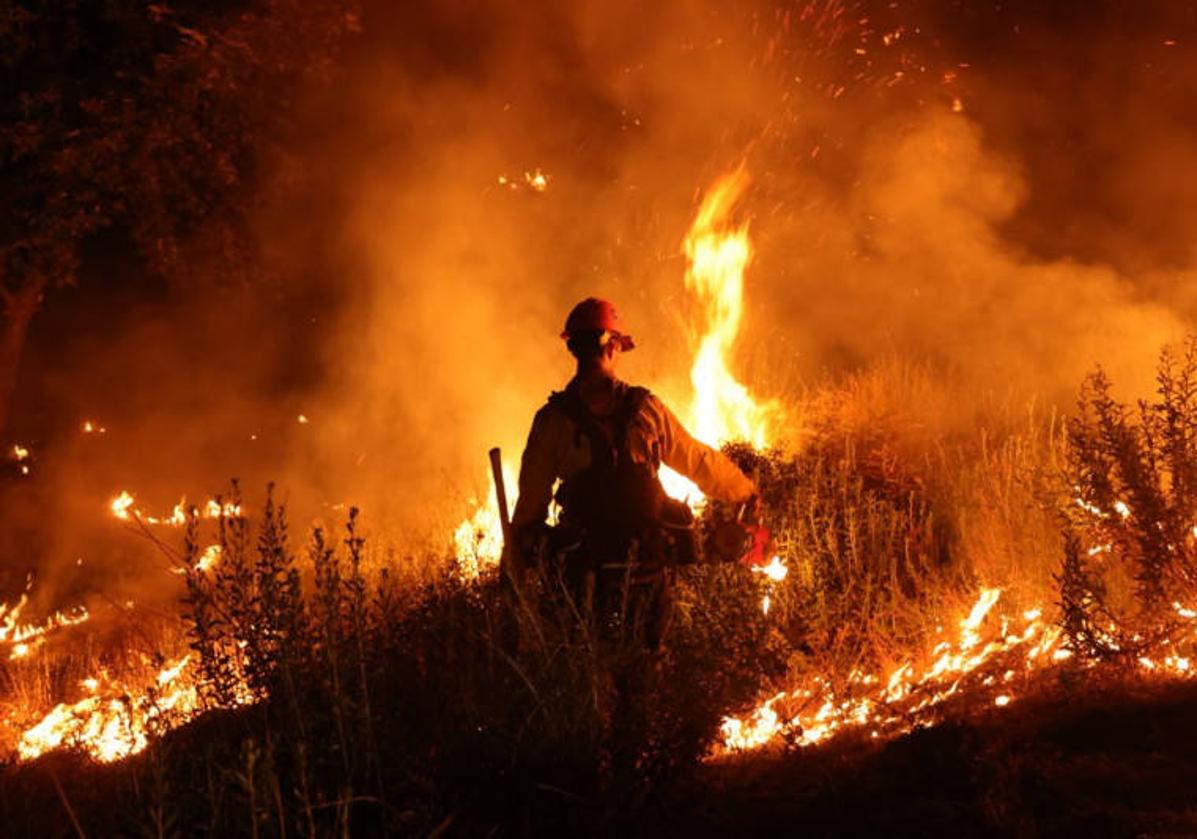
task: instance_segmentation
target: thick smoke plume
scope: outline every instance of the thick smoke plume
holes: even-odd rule
[[[126,484],[169,508],[180,491],[194,497],[239,474],[252,492],[272,476],[307,518],[337,519],[345,502],[363,505],[369,522],[394,541],[443,537],[471,496],[485,492],[485,451],[497,443],[515,463],[533,411],[571,372],[557,334],[570,304],[590,294],[614,298],[639,341],[625,371],[684,409],[694,313],[684,289],[681,243],[702,191],[722,172],[744,164],[754,181],[742,207],[757,253],[748,275],[742,363],[752,386],[768,395],[897,357],[931,365],[967,401],[992,394],[1067,406],[1079,377],[1099,362],[1132,392],[1147,385],[1159,346],[1183,333],[1194,309],[1187,209],[1171,200],[1193,192],[1192,129],[1174,107],[1197,79],[1181,18],[1147,17],[1130,30],[1093,24],[1089,2],[1045,19],[1031,3],[987,11],[828,1],[790,4],[580,2],[567,5],[446,2],[432,5],[369,3],[336,86],[298,96],[295,142],[282,157],[265,161],[268,185],[258,231],[268,283],[239,298],[223,293],[156,302],[144,295],[101,316],[122,325],[99,328],[95,309],[74,318],[80,334],[62,347],[44,331],[31,363],[43,403],[84,412],[83,393],[112,419],[107,450],[58,431],[59,464],[39,494],[51,518],[80,516]],[[80,526],[41,544],[43,562],[71,562],[87,549]],[[1092,98],[1106,88],[1119,91],[1103,109]],[[1086,127],[1063,136],[1042,124]],[[1088,45],[1068,47],[1079,25]],[[1128,117],[1135,134],[1119,141]]]

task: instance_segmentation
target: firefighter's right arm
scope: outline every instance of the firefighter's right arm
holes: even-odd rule
[[[673,413],[659,400],[654,400],[660,415],[663,447],[661,453],[661,459],[666,465],[694,481],[705,494],[722,501],[739,502],[747,500],[756,494],[756,488],[751,480],[729,459],[721,452],[693,438]]]

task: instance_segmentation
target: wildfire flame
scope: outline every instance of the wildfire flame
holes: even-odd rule
[[[60,703],[40,721],[22,734],[16,750],[22,760],[31,760],[49,751],[65,746],[78,746],[99,762],[112,762],[142,751],[148,744],[148,735],[156,728],[174,727],[195,715],[199,707],[198,692],[188,669],[191,660],[189,655],[161,669],[149,686],[111,685],[105,696],[99,695],[101,682],[93,677],[84,680],[80,685],[92,695],[73,703]]]
[[[742,167],[720,178],[706,194],[682,246],[688,261],[684,282],[703,311],[704,325],[691,370],[693,393],[685,424],[699,440],[717,446],[731,440],[745,440],[758,447],[769,445],[769,425],[778,409],[774,402],[757,403],[746,387],[731,374],[729,359],[738,335],[743,313],[744,273],[753,255],[746,223],[736,226],[729,218],[748,184],[748,174]],[[498,562],[504,541],[493,487],[485,504],[475,506],[474,512],[455,528],[453,540],[458,572],[469,581]],[[668,495],[688,502],[697,511],[706,499],[692,482],[667,467],[662,467],[659,478]],[[511,472],[504,466],[510,504],[514,505],[516,483]],[[542,189],[548,184],[539,170],[527,180],[532,188]],[[784,568],[779,557],[773,561]]]
[[[773,695],[744,716],[728,716],[722,723],[722,740],[714,756],[764,747],[785,740],[801,747],[819,743],[848,728],[865,729],[873,737],[893,736],[936,723],[943,703],[966,692],[1003,709],[1016,699],[1015,688],[1026,687],[1032,677],[1072,657],[1059,627],[1043,618],[1043,609],[1030,609],[1015,617],[993,612],[1001,594],[1000,588],[985,588],[959,626],[959,633],[952,639],[943,634],[926,656],[904,662],[884,676],[856,671],[838,689],[820,675],[812,678],[808,684]],[[1192,663],[1188,657],[1172,654],[1156,659],[1143,657],[1138,662],[1142,672],[1177,677],[1192,676]],[[1187,621],[1197,621],[1197,613],[1177,603],[1173,609]],[[1193,624],[1191,636],[1197,637],[1197,622]]]
[[[689,263],[684,282],[703,307],[707,328],[699,342],[691,373],[694,396],[690,412],[691,430],[697,438],[711,445],[718,445],[729,440],[744,440],[759,449],[769,444],[768,428],[774,403],[758,403],[729,370],[729,359],[737,340],[743,315],[744,275],[753,253],[748,233],[748,223],[732,226],[729,217],[749,183],[747,171],[741,168],[719,179],[706,195],[685,241],[684,249]]]
[[[44,643],[47,636],[55,630],[81,624],[90,619],[90,613],[85,607],[80,606],[56,612],[40,623],[20,623],[20,615],[29,601],[28,590],[32,583],[30,579],[26,590],[16,604],[0,604],[0,645],[10,645],[9,660],[16,660],[28,656],[34,648]]]
[[[744,276],[753,254],[746,222],[736,225],[730,217],[750,181],[746,170],[740,168],[720,178],[707,192],[682,246],[688,262],[684,283],[702,309],[704,328],[698,341],[690,376],[693,392],[685,424],[697,439],[715,447],[732,440],[745,441],[760,449],[770,444],[769,428],[778,406],[773,402],[758,402],[730,370],[730,357],[734,349],[743,316]],[[661,481],[669,496],[689,502],[696,510],[706,499],[692,482],[666,467],[661,469]]]
[[[214,568],[219,561],[222,555],[222,547],[218,544],[213,544],[205,548],[196,561],[194,568],[199,571],[206,572]],[[177,567],[171,569],[174,574],[185,575],[187,571],[186,567]]]
[[[1026,688],[1031,677],[1071,657],[1058,628],[1037,608],[1012,617],[998,610],[1001,589],[984,588],[952,634],[942,630],[930,650],[883,673],[854,672],[837,685],[822,674],[771,696],[744,715],[724,718],[717,755],[762,747],[785,739],[802,746],[822,742],[846,729],[866,730],[873,737],[891,736],[937,722],[943,703],[966,692],[998,708],[1008,707]],[[747,222],[737,223],[731,217],[748,184],[748,174],[741,168],[720,178],[706,194],[683,244],[688,263],[684,281],[702,312],[703,322],[691,370],[692,400],[684,419],[697,438],[711,445],[742,439],[759,448],[768,446],[778,408],[774,402],[759,402],[731,372],[730,361],[742,322],[745,272],[753,257]],[[18,758],[28,761],[56,748],[74,745],[103,762],[121,759],[145,749],[153,733],[183,723],[199,712],[200,702],[191,656],[187,655],[138,679],[114,680],[101,673],[80,681],[85,697],[22,719],[17,747]],[[499,561],[504,541],[494,487],[485,502],[455,529],[454,545],[458,571],[465,580],[474,580]],[[9,645],[9,658],[19,662],[53,633],[91,619],[84,607],[57,612],[40,623],[20,622],[29,597],[27,591],[15,605],[0,604],[0,645]],[[122,490],[108,505],[115,519],[177,528],[188,522],[188,507],[182,499],[168,515],[152,516],[137,508],[133,494]],[[1143,673],[1191,677],[1194,664],[1178,651],[1137,660]],[[752,569],[764,586],[763,611],[769,613],[771,592],[789,576],[784,559],[774,555],[768,564]],[[662,468],[662,483],[670,494],[697,505],[705,501],[696,487],[678,474]],[[195,509],[205,519],[242,515],[239,506],[212,499]],[[1190,640],[1197,639],[1197,610],[1179,602],[1172,605],[1178,617],[1191,625]],[[207,570],[220,561],[220,546],[212,544],[197,559],[197,569]],[[526,187],[543,192],[549,178],[538,170],[524,176]],[[515,503],[515,473],[503,467],[511,505]],[[1127,519],[1133,512],[1124,501],[1113,504],[1113,514]],[[104,434],[106,429],[86,420],[82,432]],[[1076,499],[1078,504],[1100,518],[1112,515]],[[28,450],[18,446],[12,452],[18,461],[28,457]],[[247,687],[236,702],[254,701]]]
[[[464,580],[476,580],[485,570],[497,566],[502,554],[504,536],[501,522],[496,488],[492,484],[485,504],[477,505],[473,514],[461,522],[454,531],[453,540],[457,571]],[[517,482],[512,471],[504,464],[504,483],[508,493],[509,513],[517,497]]]
[[[150,525],[181,527],[188,522],[188,509],[185,498],[181,499],[167,516],[155,516],[147,514],[136,508],[134,495],[123,489],[109,504],[110,511],[116,518],[127,521],[134,520]],[[210,499],[203,504],[196,507],[196,513],[200,518],[215,519],[241,516],[242,511],[240,505]]]

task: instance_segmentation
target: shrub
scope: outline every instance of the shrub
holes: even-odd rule
[[[1101,659],[1137,657],[1177,639],[1184,628],[1180,610],[1197,602],[1197,420],[1197,339],[1189,338],[1179,349],[1165,348],[1158,368],[1155,397],[1131,407],[1114,399],[1110,379],[1098,369],[1082,385],[1078,413],[1068,424],[1067,476],[1070,493],[1062,505],[1067,545],[1058,582],[1066,630],[1073,649],[1087,657]]]

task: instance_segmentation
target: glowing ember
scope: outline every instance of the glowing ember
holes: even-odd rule
[[[548,184],[548,177],[538,168],[531,172],[525,172],[524,177],[525,183],[532,189],[538,192],[543,192],[547,190]]]
[[[219,561],[222,551],[221,546],[217,544],[209,545],[200,557],[195,567],[201,571],[208,571]]]
[[[524,188],[543,194],[548,189],[550,178],[539,166],[534,169],[524,171],[522,176],[510,177],[504,173],[497,177],[497,184],[517,191]]]
[[[134,502],[133,496],[126,491],[122,491],[110,504],[110,508],[114,516],[123,520],[128,520],[130,517],[130,509]]]
[[[206,572],[212,569],[220,560],[222,553],[222,547],[218,544],[211,544],[200,555],[194,567],[197,571]],[[187,573],[187,569],[181,567],[171,569],[176,574],[183,575]]]
[[[768,616],[771,605],[771,594],[772,584],[782,582],[788,575],[788,568],[779,556],[775,556],[765,565],[752,567],[751,572],[761,574],[771,581],[768,591],[762,596],[762,612]]]

